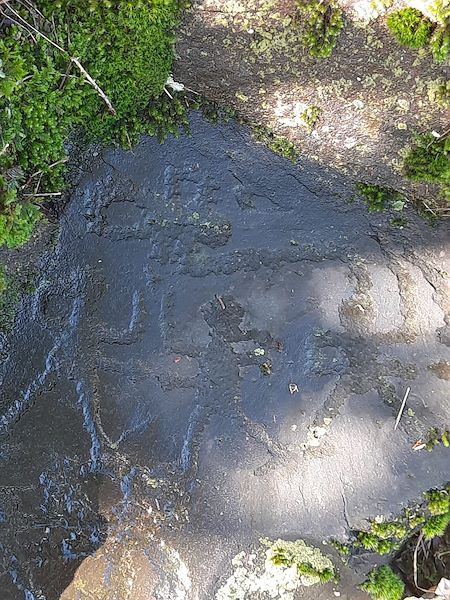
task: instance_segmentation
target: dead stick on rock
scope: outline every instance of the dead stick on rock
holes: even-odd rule
[[[409,395],[410,391],[410,387],[408,387],[405,394],[396,419],[394,427],[394,432],[397,428],[399,423],[405,407],[407,399]]]

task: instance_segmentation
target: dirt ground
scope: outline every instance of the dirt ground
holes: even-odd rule
[[[437,82],[449,79],[449,65],[434,63],[428,49],[414,50],[399,45],[386,26],[385,9],[380,2],[345,0],[339,2],[345,16],[345,24],[332,55],[325,59],[311,58],[302,43],[298,20],[300,16],[294,0],[198,0],[186,13],[179,33],[174,74],[175,79],[218,103],[235,108],[241,115],[282,135],[297,145],[302,155],[325,166],[330,166],[358,181],[376,183],[405,191],[409,199],[436,197],[436,190],[431,186],[412,184],[403,177],[401,171],[402,157],[418,132],[444,132],[448,123],[448,112],[436,104],[433,91]],[[317,106],[321,111],[319,120],[311,133],[300,117],[301,113],[309,106]]]

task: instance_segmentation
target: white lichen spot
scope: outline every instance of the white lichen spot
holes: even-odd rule
[[[233,573],[215,595],[215,600],[250,600],[256,597],[270,598],[276,600],[294,600],[295,593],[300,587],[314,585],[320,581],[320,577],[312,573],[306,575],[299,572],[298,565],[308,565],[314,571],[321,573],[328,569],[332,574],[334,570],[333,563],[316,548],[309,546],[301,539],[294,542],[279,540],[273,543],[267,540],[261,540],[267,549],[260,547],[256,553],[241,552],[232,559]],[[281,556],[286,564],[277,564],[273,563]]]

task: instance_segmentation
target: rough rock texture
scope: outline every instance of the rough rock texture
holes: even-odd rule
[[[332,55],[325,59],[317,59],[310,56],[301,39],[302,17],[294,0],[197,0],[185,15],[176,47],[178,57],[174,67],[174,78],[208,98],[237,109],[241,115],[284,136],[297,145],[302,155],[325,166],[330,166],[357,180],[376,182],[405,191],[410,201],[419,196],[430,203],[435,192],[432,186],[411,185],[401,174],[402,156],[417,132],[444,132],[448,127],[448,110],[436,103],[436,85],[449,79],[449,64],[435,64],[428,49],[415,50],[400,46],[387,28],[385,15],[388,2],[365,0],[340,0],[339,4],[344,13],[345,25]],[[311,105],[320,108],[320,117],[311,133],[301,114]],[[427,2],[416,2],[419,8],[426,11]]]
[[[0,587],[2,600],[28,599],[211,600],[232,572],[231,558],[256,544],[259,537],[304,538],[328,553],[321,541],[334,535],[342,539],[372,516],[395,513],[426,489],[449,480],[449,449],[413,452],[411,446],[431,428],[449,425],[448,380],[450,329],[448,318],[448,238],[444,225],[431,230],[411,214],[409,227],[402,231],[391,229],[385,216],[369,216],[364,205],[347,202],[354,190],[343,175],[323,173],[305,160],[297,167],[252,142],[248,132],[234,124],[213,127],[193,114],[193,135],[161,145],[146,139],[131,152],[106,150],[83,174],[64,217],[57,247],[44,259],[36,292],[24,301],[14,334],[1,345]],[[397,431],[392,428],[406,386],[412,387],[408,405]],[[343,598],[359,597],[346,570],[339,588]],[[330,585],[299,592],[304,598],[334,597]],[[291,394],[288,386],[295,383],[299,390]]]

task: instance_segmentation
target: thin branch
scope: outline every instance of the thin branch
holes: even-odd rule
[[[108,97],[107,96],[96,82],[83,67],[77,58],[73,57],[72,56],[71,60],[78,68],[92,86],[97,92],[103,100],[107,106],[109,111],[114,115],[117,114]]]
[[[409,395],[410,391],[410,387],[408,387],[405,394],[401,405],[396,419],[394,427],[394,432],[397,428],[399,423],[405,407],[407,399]]]
[[[26,193],[22,195],[25,197],[48,197],[61,196],[62,194],[62,192],[55,192],[51,193],[50,192],[46,193]]]
[[[8,9],[18,18],[23,22],[21,23],[15,23],[23,27],[28,27],[38,35],[40,36],[56,48],[61,52],[65,54],[69,54],[64,49],[41,32],[28,22],[8,4]],[[10,16],[6,14],[5,16]]]
[[[30,183],[33,178],[43,174],[44,170],[42,169],[37,171],[30,175],[28,179],[21,187],[21,189],[24,189]],[[68,157],[66,157],[49,165],[45,168],[49,169],[53,168],[68,161]]]
[[[422,541],[424,536],[423,531],[421,531],[414,551],[413,558],[413,571],[414,583],[415,587],[421,591],[426,592],[430,591],[425,589],[421,588],[418,584],[417,571],[417,558],[419,545],[420,545]]]

